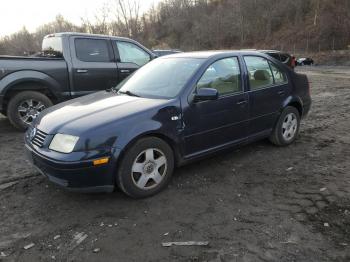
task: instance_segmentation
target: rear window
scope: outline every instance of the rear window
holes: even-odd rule
[[[49,38],[44,38],[42,45],[42,52],[41,56],[57,58],[62,58],[63,56],[63,51],[62,38],[60,37],[47,37]]]
[[[281,60],[279,53],[267,53],[268,55],[278,60]]]
[[[110,62],[111,60],[107,41],[102,39],[86,39],[80,38],[82,39],[75,39],[75,46],[77,58],[81,61],[88,62]]]

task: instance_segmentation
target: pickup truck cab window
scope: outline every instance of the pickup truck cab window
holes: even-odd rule
[[[274,81],[272,73],[269,64],[268,60],[262,57],[256,56],[245,56],[244,58],[248,72],[249,78],[250,89],[251,91],[260,89],[268,87],[273,85]]]
[[[217,90],[220,96],[241,92],[242,91],[241,80],[241,76],[238,59],[235,57],[227,58],[219,60],[210,65],[205,72],[197,84],[197,88],[213,88]]]
[[[100,39],[76,38],[78,39],[75,39],[75,46],[77,58],[82,61],[87,62],[110,62],[111,60],[111,56],[109,50],[108,43],[105,39]]]
[[[44,39],[42,45],[42,54],[44,57],[63,58],[63,52],[62,37],[48,37]]]
[[[136,45],[132,43],[123,41],[115,41],[116,44],[119,52],[120,62],[125,63],[134,63],[138,65],[138,66],[142,66],[150,61],[151,59],[150,55],[146,52]]]

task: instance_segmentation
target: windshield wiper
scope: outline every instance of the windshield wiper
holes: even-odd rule
[[[131,96],[140,97],[140,96],[128,90],[126,91],[118,91],[118,94],[125,94]]]

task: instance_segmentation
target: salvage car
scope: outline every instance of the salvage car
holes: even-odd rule
[[[153,53],[136,41],[127,38],[77,33],[59,33],[46,36],[42,44],[42,51],[34,57],[20,57],[0,56],[0,112],[9,118],[10,122],[18,129],[25,130],[40,112],[48,107],[63,101],[113,87],[156,56]]]
[[[298,58],[297,61],[297,65],[301,66],[308,65],[314,65],[314,60],[310,58]]]
[[[168,185],[174,168],[222,150],[268,137],[272,143],[279,146],[287,146],[297,138],[301,118],[308,114],[311,104],[309,81],[305,75],[296,73],[288,67],[267,55],[257,52],[229,51],[207,52],[181,53],[163,57],[153,60],[113,89],[96,93],[59,104],[47,109],[35,119],[34,123],[27,131],[25,137],[26,150],[28,157],[35,167],[51,181],[70,190],[85,192],[109,192],[118,187],[129,196],[136,198],[147,197],[157,193]]]

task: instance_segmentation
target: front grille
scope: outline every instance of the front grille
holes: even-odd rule
[[[37,129],[35,135],[32,139],[32,143],[37,146],[40,147],[42,147],[44,143],[47,136],[47,134]]]

